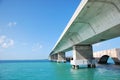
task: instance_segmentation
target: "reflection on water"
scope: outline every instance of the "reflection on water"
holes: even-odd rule
[[[79,70],[75,70],[71,69],[71,75],[74,79],[75,80],[79,80],[77,79],[82,80],[94,80],[95,70],[96,69],[84,69],[86,68]]]
[[[82,67],[79,69],[78,70],[72,69],[69,63],[65,64],[66,63],[57,63],[57,64],[54,69],[56,70],[55,75],[59,75],[59,79],[67,80],[65,79],[70,80],[119,80],[120,76],[120,66],[115,65],[111,64],[103,65],[97,64],[97,68],[88,68]]]
[[[97,65],[97,68],[93,69],[95,68],[85,68],[77,70],[75,70],[71,69],[71,75],[74,79],[75,80],[79,80],[77,79],[82,80],[119,80],[120,76],[120,66],[112,65]]]

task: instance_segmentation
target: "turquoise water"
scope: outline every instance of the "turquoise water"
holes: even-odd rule
[[[69,63],[58,63],[46,61],[41,61],[37,62],[7,62],[3,63],[5,62],[0,63],[0,80],[120,80],[120,66],[110,65],[97,65],[97,68],[93,69],[95,68],[81,68],[78,70],[71,69],[71,67]]]

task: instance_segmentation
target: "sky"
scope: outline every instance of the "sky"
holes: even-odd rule
[[[0,60],[22,60],[47,59],[51,51],[61,34],[65,28],[70,19],[75,11],[80,2],[80,0],[0,0]],[[120,38],[117,38],[110,40],[100,43],[93,45],[93,50],[96,51],[114,48],[119,48],[120,46]]]

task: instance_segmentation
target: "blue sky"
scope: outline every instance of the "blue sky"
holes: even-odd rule
[[[73,14],[80,2],[80,0],[0,0],[0,60],[23,59],[43,59],[48,58],[48,56],[51,51],[51,50],[60,36],[67,24]],[[114,39],[100,43],[97,44],[92,47],[94,47],[94,51],[97,51],[105,49],[115,48],[115,47],[119,48],[120,46],[120,38],[115,38],[117,39]]]

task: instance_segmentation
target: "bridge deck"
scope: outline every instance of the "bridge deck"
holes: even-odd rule
[[[65,52],[72,49],[73,45],[92,45],[92,44],[106,40],[120,36],[120,4],[120,0],[82,0],[80,4],[72,17],[68,23],[65,29],[55,45],[52,50],[51,54],[55,54],[59,52]]]

